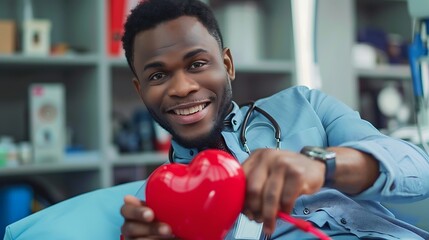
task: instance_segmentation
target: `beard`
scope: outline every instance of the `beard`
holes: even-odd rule
[[[188,148],[193,148],[202,149],[213,146],[217,146],[221,138],[221,133],[224,127],[224,120],[230,110],[232,102],[232,91],[231,82],[227,76],[227,81],[224,87],[223,91],[223,95],[220,99],[219,112],[216,116],[214,125],[210,131],[204,135],[198,137],[194,139],[187,139],[180,136],[171,126],[168,122],[158,116],[152,109],[148,108],[148,110],[155,121],[162,127],[172,135],[173,140],[182,146]]]

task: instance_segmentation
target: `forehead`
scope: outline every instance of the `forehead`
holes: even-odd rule
[[[203,24],[199,22],[197,18],[188,16],[183,16],[176,19],[159,24],[155,28],[140,32],[136,36],[134,40],[134,53],[146,59],[164,54],[169,51],[193,47],[199,47],[207,49],[219,49],[218,44],[214,37],[210,34]]]

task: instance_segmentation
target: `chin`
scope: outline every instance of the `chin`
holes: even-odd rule
[[[216,129],[212,128],[210,131],[200,132],[196,132],[192,131],[192,136],[186,135],[188,136],[185,136],[173,135],[173,139],[178,143],[183,146],[187,148],[197,148],[199,149],[207,147],[211,145],[219,138],[215,136],[217,135],[219,136],[220,132]]]
[[[200,137],[202,136],[198,137],[179,137],[175,139],[179,144],[187,148],[202,148],[207,146],[209,137],[207,136]]]

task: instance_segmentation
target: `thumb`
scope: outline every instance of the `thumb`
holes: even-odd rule
[[[124,203],[127,204],[138,206],[147,205],[142,201],[136,197],[131,195],[126,195],[124,198]]]

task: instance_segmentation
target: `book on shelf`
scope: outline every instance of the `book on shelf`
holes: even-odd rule
[[[124,30],[124,24],[126,19],[130,12],[141,0],[108,0],[107,16],[108,18],[107,41],[108,53],[110,56],[117,57],[123,55],[123,51],[121,45],[121,40]]]

